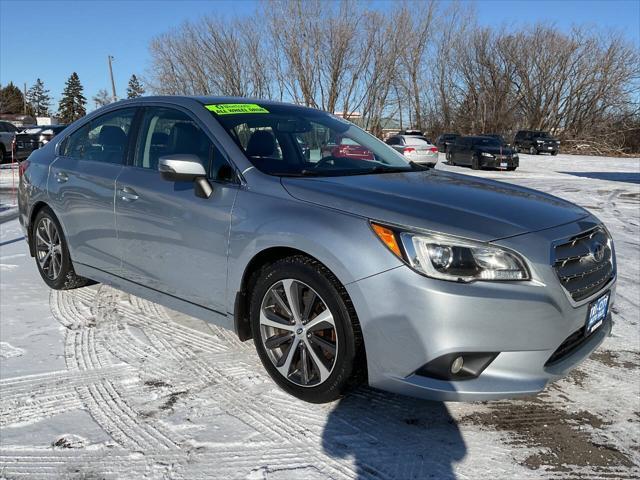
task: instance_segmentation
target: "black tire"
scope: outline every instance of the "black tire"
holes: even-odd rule
[[[479,159],[477,155],[475,155],[472,157],[471,168],[474,170],[479,170],[480,168],[480,163]]]
[[[323,403],[332,401],[340,397],[348,387],[361,382],[365,369],[364,346],[360,329],[353,306],[344,288],[333,274],[319,262],[302,255],[297,255],[279,260],[262,268],[254,275],[250,284],[250,320],[254,342],[259,356],[265,368],[273,380],[286,392],[304,401],[315,403]],[[294,351],[291,358],[297,358],[298,370],[292,372],[288,371],[288,379],[278,370],[269,356],[261,328],[260,316],[266,296],[279,282],[290,278],[304,284],[314,291],[324,303],[332,315],[335,324],[336,348],[332,368],[326,379],[318,384],[306,386],[295,383],[289,377],[301,369],[301,354]],[[300,333],[290,332],[291,338]],[[283,357],[288,353],[281,353]]]
[[[65,290],[83,287],[92,282],[88,279],[79,276],[75,273],[68,249],[67,243],[61,226],[54,213],[47,207],[45,207],[38,212],[33,223],[30,238],[34,248],[36,264],[42,278],[49,287],[56,290]],[[38,248],[38,228],[45,228],[44,225],[48,220],[55,227],[59,239],[60,253],[59,269],[55,275],[51,272],[52,268],[51,263],[47,269],[46,264],[42,265],[40,259],[40,255],[45,251]]]
[[[509,167],[508,166],[507,171],[515,171],[517,167]]]
[[[552,157],[553,156],[555,156],[559,153],[556,151],[555,151],[551,152]]]
[[[529,154],[532,155],[538,155],[539,152],[538,151],[534,146],[531,146],[529,149]]]

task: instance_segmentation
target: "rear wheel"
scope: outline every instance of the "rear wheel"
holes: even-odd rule
[[[260,358],[268,373],[279,386],[292,395],[305,401],[316,403],[328,402],[337,399],[353,381],[355,373],[361,372],[360,361],[363,355],[363,346],[359,326],[355,318],[355,313],[344,288],[330,271],[318,262],[303,256],[293,256],[278,261],[263,268],[255,277],[251,298],[250,317],[254,341]]]
[[[77,275],[74,271],[64,234],[58,220],[49,208],[43,208],[37,215],[34,222],[32,233],[32,238],[37,266],[42,278],[49,287],[58,290],[78,288],[87,285],[91,281]]]
[[[533,155],[537,155],[538,153],[537,149],[533,146],[532,145],[529,149],[529,154]]]

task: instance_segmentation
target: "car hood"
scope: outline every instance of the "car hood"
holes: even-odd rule
[[[315,178],[297,178],[285,177],[280,181],[293,198],[383,222],[451,234],[484,241],[488,241],[540,230],[575,221],[589,215],[587,211],[573,204],[547,194],[526,188],[470,176],[434,170],[429,171]]]

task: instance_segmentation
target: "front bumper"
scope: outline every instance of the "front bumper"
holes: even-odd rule
[[[360,320],[367,354],[369,384],[373,387],[427,399],[453,401],[488,400],[534,394],[542,390],[548,382],[563,376],[589,355],[609,334],[612,324],[611,317],[577,348],[555,363],[545,366],[549,358],[569,336],[583,327],[586,321],[589,300],[573,307],[549,264],[549,247],[552,238],[561,238],[585,228],[579,223],[497,242],[525,253],[524,244],[531,245],[531,256],[527,256],[534,280],[525,282],[479,282],[464,284],[435,280],[419,275],[408,267],[402,266],[346,285]],[[455,352],[501,352],[477,378],[463,380],[441,380],[416,374],[417,370],[434,359]],[[606,287],[611,291],[611,306],[615,296],[615,280]]]
[[[500,156],[490,157],[481,156],[480,159],[481,166],[485,168],[493,168],[500,169],[517,168],[519,165],[519,157],[514,158],[509,156],[505,156],[501,157]]]

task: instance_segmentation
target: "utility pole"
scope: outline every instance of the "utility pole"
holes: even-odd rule
[[[112,88],[112,92],[113,102],[117,101],[117,98],[115,85],[112,67],[112,61],[114,60],[114,56],[108,55],[108,63],[109,69]]]
[[[23,111],[24,115],[27,115],[27,86],[26,82],[24,82],[23,87]]]

